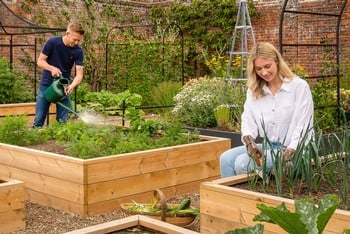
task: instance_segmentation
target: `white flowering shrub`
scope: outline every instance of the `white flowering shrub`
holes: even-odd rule
[[[234,101],[233,93],[234,87],[227,83],[226,85],[224,79],[218,78],[201,77],[197,79],[193,79],[189,81],[184,85],[179,93],[174,97],[175,105],[173,113],[178,120],[191,127],[212,127],[216,126],[216,121],[214,111],[216,107],[222,104],[232,104]]]

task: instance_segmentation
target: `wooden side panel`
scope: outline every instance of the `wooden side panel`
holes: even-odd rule
[[[0,233],[9,233],[20,230],[25,229],[25,209],[15,209],[17,210],[12,210],[1,213],[0,214]]]
[[[230,148],[230,139],[219,138],[213,140],[190,144],[159,149],[143,151],[119,155],[117,156],[112,156],[97,160],[96,159],[86,160],[88,176],[87,180],[89,184],[121,178],[150,173],[180,167],[196,164],[209,161],[218,160],[221,153]]]
[[[21,169],[4,166],[0,164],[0,171],[6,170],[10,171],[12,177],[25,182],[25,188],[35,191],[39,193],[43,193],[49,196],[58,197],[65,200],[81,204],[84,204],[85,200],[84,199],[84,185],[75,183],[58,178],[47,176],[43,174],[33,172]]]
[[[31,124],[33,123],[35,115],[35,109],[36,103],[34,102],[30,102],[32,103],[25,103],[5,104],[0,104],[0,117],[3,117],[11,115],[27,115],[28,123]],[[55,120],[56,106],[57,105],[51,105],[49,111],[50,121],[54,121]]]
[[[25,201],[24,194],[24,185],[22,181],[14,180],[9,178],[1,177],[0,178],[0,213],[5,212],[11,210],[21,209],[25,208],[24,199]]]
[[[115,199],[108,200],[95,203],[89,204],[89,208],[88,215],[93,215],[101,213],[108,211],[119,210],[122,203],[128,203],[133,200],[142,203],[149,203],[152,199],[153,195],[153,191],[149,191],[141,193],[136,193],[136,190],[135,193],[124,197],[119,197]],[[183,195],[189,193],[195,193],[199,191],[200,183],[204,181],[195,181],[197,182],[188,183],[180,185],[169,187],[160,188],[164,194],[166,198],[172,197],[178,195]],[[209,178],[205,181],[210,181],[216,178]]]
[[[33,149],[5,144],[0,143],[0,162],[2,165],[6,165],[12,168],[16,168],[25,171],[36,173],[42,175],[46,175],[64,180],[82,184],[84,183],[84,167],[83,160],[71,157],[51,153]]]
[[[8,178],[0,177],[0,233],[9,233],[15,231],[20,230],[25,228],[25,198],[24,185],[22,181],[15,180]]]
[[[67,211],[73,213],[84,215],[87,214],[87,206],[88,205],[70,201],[59,197],[50,195],[40,192],[35,191],[30,189],[26,189],[25,192],[26,199],[31,201],[31,202],[40,204],[45,206],[52,207],[56,209]]]
[[[284,202],[289,210],[294,211],[294,202],[293,200],[256,192],[230,187],[226,177],[225,179],[219,179],[214,182],[206,182],[201,184],[200,191],[201,227],[201,233],[223,233],[229,230],[250,226],[254,226],[258,222],[253,222],[253,217],[261,212],[256,207],[257,204],[265,203],[265,205],[275,207]],[[324,233],[343,233],[345,230],[350,229],[350,212],[337,210],[329,222]],[[263,222],[265,233],[286,233],[279,226]],[[234,177],[232,177],[232,184],[237,184]],[[242,180],[241,176],[236,179]],[[219,182],[226,183],[223,185]]]
[[[198,164],[190,166],[177,168],[139,175],[140,176],[131,176],[116,180],[112,180],[104,182],[89,185],[87,190],[88,194],[88,204],[99,202],[104,200],[108,200],[143,192],[152,191],[157,188],[164,188],[184,184],[206,179],[212,177],[218,176],[219,170],[219,166],[217,160]]]

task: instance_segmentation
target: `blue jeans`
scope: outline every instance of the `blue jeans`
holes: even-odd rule
[[[244,144],[243,146],[239,146],[228,150],[221,154],[220,159],[220,169],[221,177],[223,178],[235,175],[244,174],[255,171],[257,169],[262,169],[257,166],[255,162],[247,153],[246,147]],[[266,157],[266,170],[271,172],[273,164],[272,155],[276,155],[277,149],[281,147],[281,144],[272,144],[272,149],[268,146],[264,153]],[[271,150],[275,151],[275,153],[272,153]],[[263,145],[257,144],[261,147]]]
[[[36,110],[35,117],[33,125],[33,127],[41,127],[43,126],[48,113],[51,102],[47,101],[45,97],[45,90],[51,85],[44,85],[40,84],[39,90],[36,101]],[[57,121],[65,123],[68,119],[68,117],[69,111],[61,106],[57,104],[56,105],[56,119]],[[69,96],[67,96],[62,100],[59,102],[62,103],[62,104],[70,108],[71,104]]]

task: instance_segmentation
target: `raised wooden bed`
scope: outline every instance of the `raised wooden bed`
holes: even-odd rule
[[[200,187],[200,227],[201,233],[208,233],[212,234],[219,233],[225,233],[226,231],[249,226],[253,226],[257,223],[253,221],[253,217],[261,212],[256,207],[257,204],[263,203],[269,206],[275,207],[284,202],[289,210],[294,210],[294,200],[279,197],[232,187],[233,185],[245,182],[248,180],[247,175],[240,175],[202,183]],[[343,233],[345,230],[350,229],[350,211],[346,211],[338,209],[333,215],[325,229],[324,234],[329,233]],[[263,222],[265,233],[285,233],[285,231],[276,225]]]
[[[24,186],[23,182],[5,177],[0,177],[0,233],[8,233],[23,229],[25,229],[25,199]]]
[[[35,109],[36,103],[34,102],[30,102],[32,103],[25,103],[5,104],[0,104],[0,118],[2,118],[6,116],[15,115],[26,115],[28,120],[28,123],[32,124],[34,120],[35,114]],[[49,111],[50,121],[54,121],[55,120],[56,110],[55,104],[51,104]]]
[[[81,214],[92,215],[119,209],[121,203],[129,202],[133,199],[139,202],[148,202],[155,188],[161,189],[166,197],[185,194],[191,192],[199,192],[199,183],[219,178],[219,157],[222,152],[230,148],[230,139],[207,137],[203,137],[201,142],[157,149],[84,160],[67,156],[21,147],[5,144],[0,144],[0,176],[5,176],[24,181],[26,190],[26,198],[31,201],[59,209]]]
[[[77,230],[66,233],[67,234],[94,234],[98,233],[101,234],[106,233],[110,233],[116,231],[121,231],[130,228],[135,227],[139,227],[144,228],[159,232],[169,234],[198,234],[198,232],[192,231],[188,229],[182,228],[174,225],[141,215],[135,215],[129,217],[109,222]]]

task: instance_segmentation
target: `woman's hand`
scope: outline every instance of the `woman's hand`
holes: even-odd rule
[[[245,136],[244,135],[243,140],[245,143],[247,150],[248,155],[254,159],[258,167],[262,166],[262,163],[263,155],[260,148],[257,145],[251,136]]]

